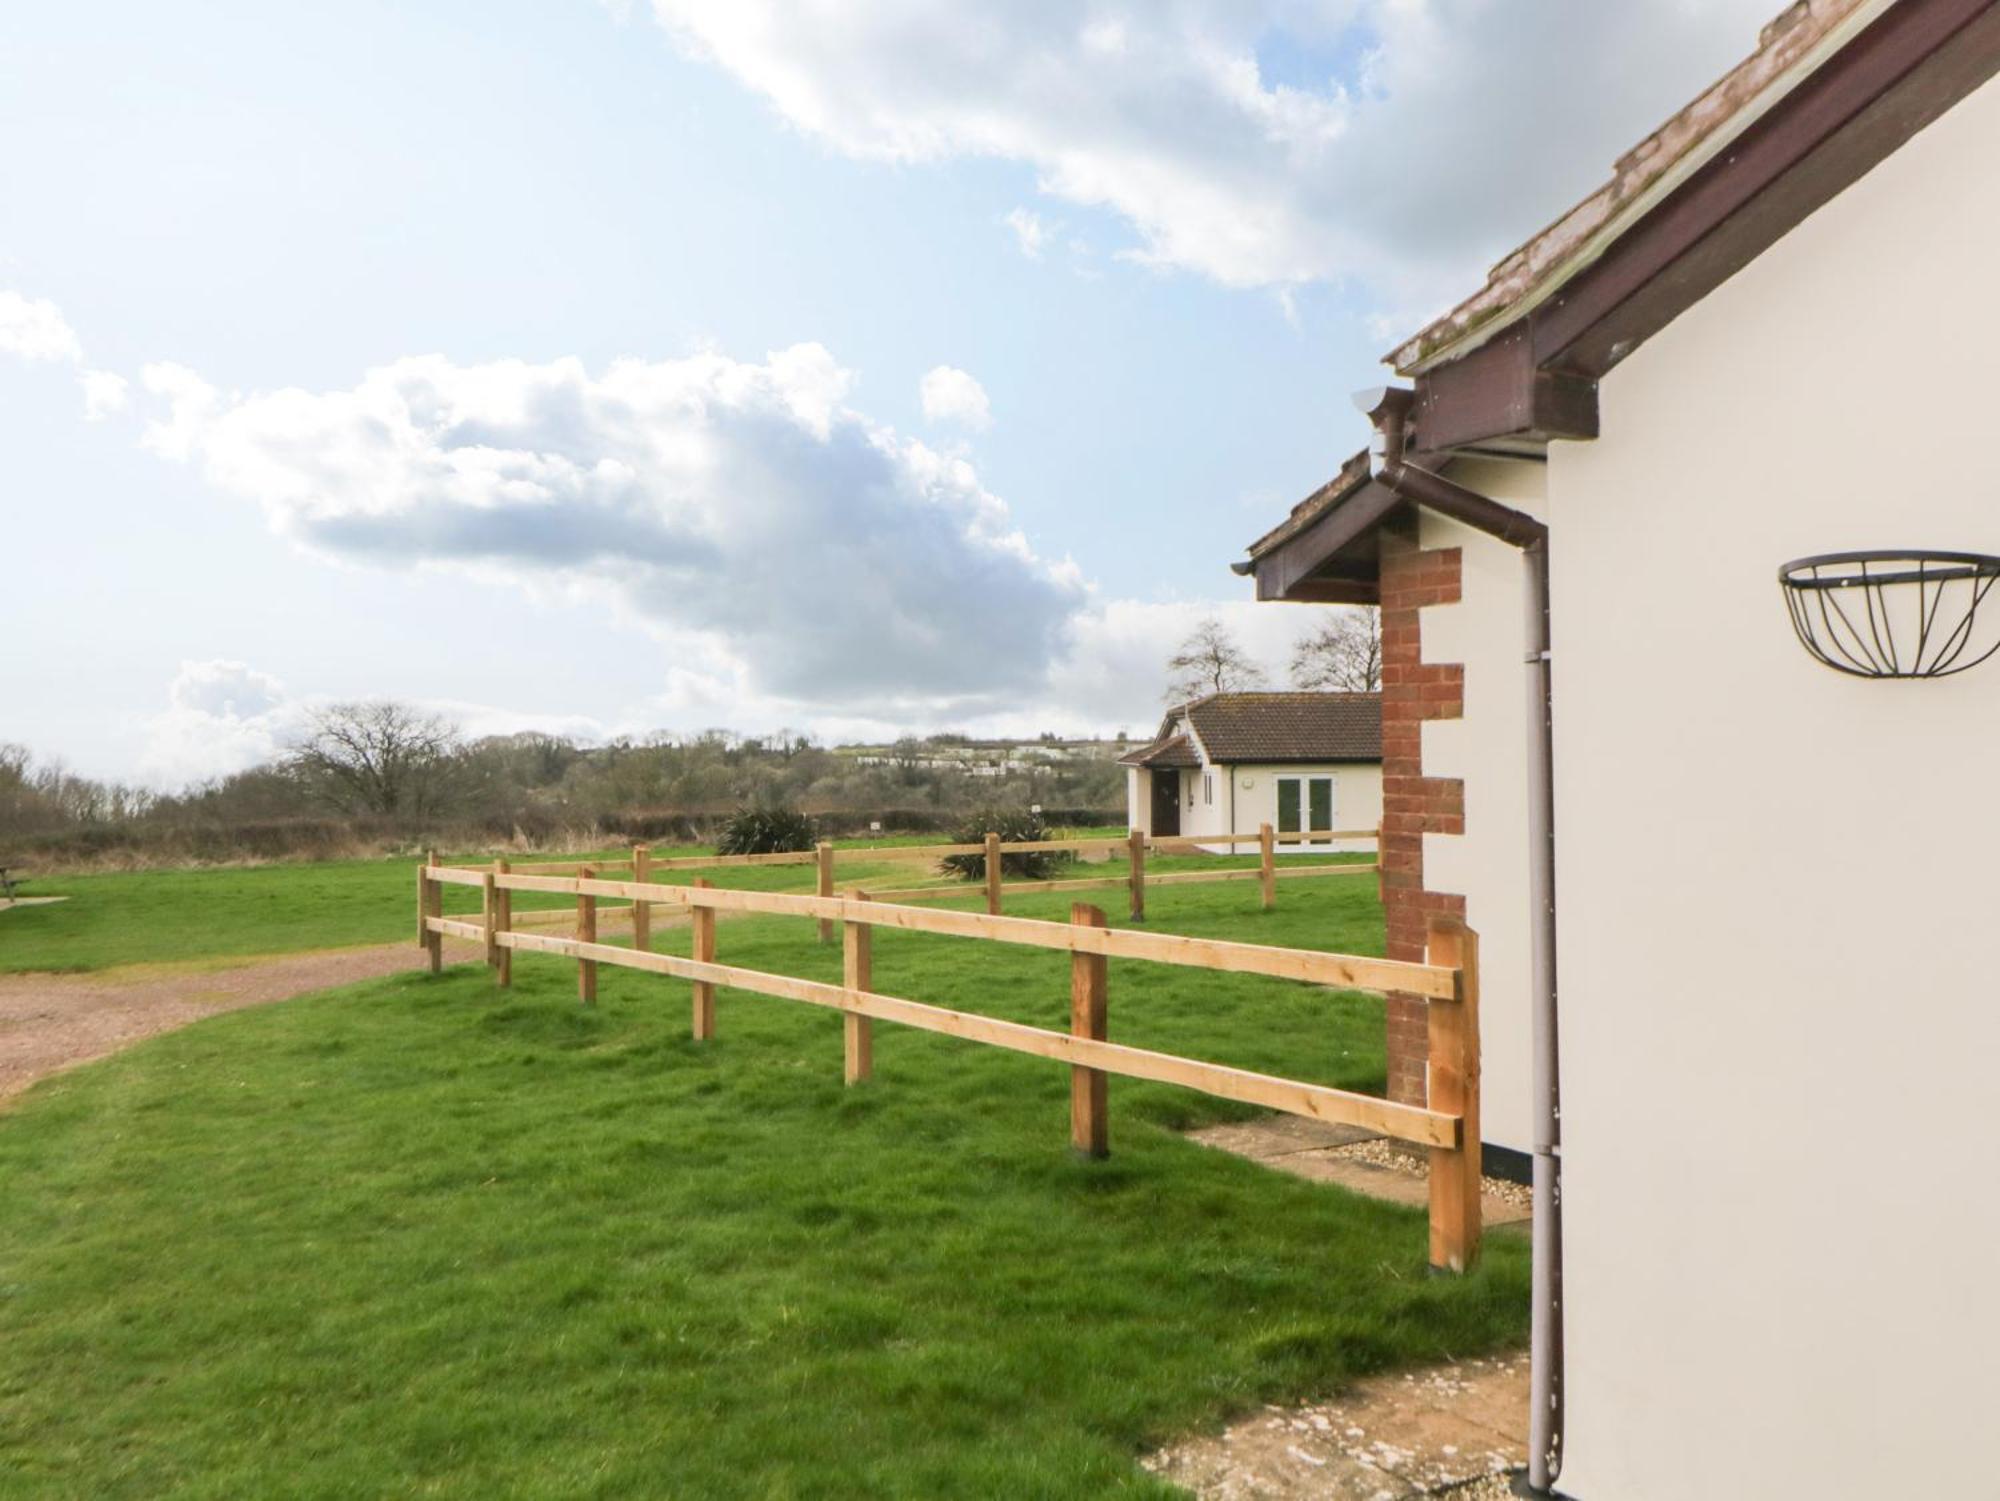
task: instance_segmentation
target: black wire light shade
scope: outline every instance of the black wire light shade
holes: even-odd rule
[[[1934,678],[1965,671],[2000,652],[2000,600],[1980,618],[1981,605],[2000,577],[2000,557],[1972,553],[1922,550],[1828,553],[1788,562],[1778,571],[1794,629],[1808,653],[1827,666],[1850,675],[1875,678]]]

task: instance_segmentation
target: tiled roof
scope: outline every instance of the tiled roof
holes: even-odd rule
[[[1267,762],[1372,762],[1381,760],[1380,694],[1369,693],[1293,692],[1237,692],[1211,695],[1171,711],[1161,733],[1164,740],[1184,718],[1212,762],[1224,764]]]
[[[1633,222],[1646,205],[1703,160],[1726,149],[1737,134],[1862,23],[1883,9],[1883,0],[1797,0],[1763,29],[1755,52],[1617,161],[1611,180],[1494,266],[1484,288],[1393,350],[1386,361],[1403,374],[1419,372],[1438,360],[1455,356],[1504,329],[1589,264]]]
[[[1146,747],[1120,758],[1119,764],[1152,768],[1198,768],[1202,763],[1198,753],[1185,735],[1167,734]]]
[[[1247,551],[1253,559],[1265,556],[1352,495],[1370,479],[1370,454],[1364,449],[1348,459],[1336,475],[1295,506],[1284,521],[1251,544]]]

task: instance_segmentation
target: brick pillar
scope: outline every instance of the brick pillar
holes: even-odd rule
[[[1426,720],[1463,717],[1463,666],[1423,662],[1420,612],[1425,606],[1455,603],[1461,598],[1461,549],[1420,550],[1412,528],[1383,528],[1379,535],[1382,656],[1383,823],[1381,857],[1389,958],[1422,962],[1428,921],[1436,912],[1465,916],[1464,896],[1428,891],[1424,882],[1423,835],[1464,833],[1463,785],[1460,780],[1425,776],[1422,764],[1421,724]],[[1387,1005],[1388,1095],[1399,1103],[1425,1104],[1428,1033],[1425,1003],[1418,997],[1395,993]]]

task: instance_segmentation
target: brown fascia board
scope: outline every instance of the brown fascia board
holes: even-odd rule
[[[1597,428],[1595,380],[2000,70],[2000,0],[1901,0],[1825,61],[1716,157],[1613,242],[1589,268],[1485,345],[1418,375],[1414,447],[1428,453],[1481,442],[1595,437]]]
[[[1392,491],[1372,479],[1302,529],[1252,560],[1257,600],[1268,601],[1374,604],[1379,596],[1377,564],[1372,553],[1342,558],[1337,555],[1363,539],[1404,502]]]
[[[1370,473],[1369,451],[1365,447],[1345,461],[1336,475],[1293,507],[1283,522],[1250,544],[1247,551],[1252,560],[1261,556],[1304,528],[1325,511],[1337,505],[1368,480]]]
[[[1411,422],[1413,450],[1432,453],[1498,440],[1542,444],[1553,439],[1591,439],[1599,434],[1595,380],[1537,367],[1533,361],[1532,328],[1524,322],[1463,357],[1440,366],[1416,380]]]

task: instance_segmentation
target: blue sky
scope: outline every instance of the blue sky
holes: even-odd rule
[[[1251,607],[1225,565],[1361,441],[1346,393],[1379,380],[1380,349],[1474,283],[1488,261],[1592,186],[1614,156],[1750,47],[1764,3],[1664,0],[1630,6],[1293,0],[974,7],[916,0],[512,3],[28,7],[0,32],[0,296],[0,422],[9,647],[0,657],[0,734],[87,771],[169,783],[228,770],[277,748],[301,705],[385,694],[448,706],[475,730],[539,724],[583,734],[804,725],[831,736],[937,726],[1138,730],[1158,711],[1158,662],[1196,615],[1220,607],[1276,672],[1304,613]],[[969,376],[991,410],[925,408],[919,383],[940,366]],[[87,418],[77,378],[95,370],[126,381],[123,407]]]

